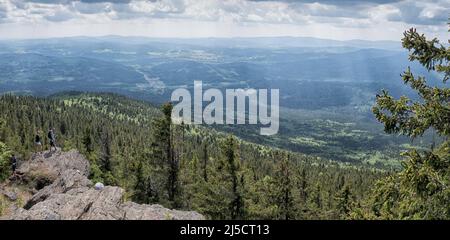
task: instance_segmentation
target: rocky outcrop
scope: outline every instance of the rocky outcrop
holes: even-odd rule
[[[186,220],[190,219],[197,220],[203,219],[204,217],[195,212],[186,211],[170,210],[160,205],[142,205],[132,202],[128,202],[124,204],[123,203],[122,208],[125,212],[124,219],[127,220],[143,220],[147,219],[162,220],[168,220],[172,219],[181,220]]]
[[[25,209],[29,209],[38,203],[47,200],[51,195],[58,194],[63,194],[68,192],[73,189],[83,188],[87,188],[87,187],[92,185],[92,182],[86,178],[86,176],[81,174],[78,170],[69,169],[61,173],[59,177],[52,183],[39,191],[28,200],[24,207]]]
[[[89,174],[89,161],[76,151],[64,152],[58,151],[54,153],[39,154],[33,155],[31,160],[21,165],[18,171],[23,182],[30,183],[33,179],[38,182],[45,178],[46,186],[39,185],[35,187],[41,187],[25,204],[23,208],[14,209],[5,219],[20,220],[168,220],[172,219],[185,220],[200,220],[205,218],[203,216],[195,212],[172,210],[163,207],[159,205],[143,205],[131,202],[124,202],[124,191],[121,187],[107,186],[100,190],[93,189],[93,183],[87,178]]]
[[[19,175],[24,175],[24,177],[33,178],[42,176],[47,178],[52,181],[62,174],[62,172],[69,170],[75,170],[79,172],[84,176],[88,176],[90,167],[89,162],[84,156],[77,151],[74,150],[67,152],[56,151],[54,152],[48,152],[33,154],[30,160],[25,162],[21,164],[17,171]]]

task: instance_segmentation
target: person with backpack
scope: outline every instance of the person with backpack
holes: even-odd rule
[[[11,157],[10,161],[11,161],[12,172],[12,176],[15,177],[16,175],[17,161],[17,159],[14,153]]]
[[[39,151],[37,150],[41,150],[38,152],[40,152],[42,152],[43,148],[41,140],[40,131],[37,131],[35,137],[35,142],[34,140],[35,146],[35,152],[37,152]]]
[[[48,135],[48,138],[50,142],[50,153],[52,150],[52,146],[55,150],[56,151],[57,149],[56,144],[56,140],[54,132],[54,130],[50,128],[47,137]]]

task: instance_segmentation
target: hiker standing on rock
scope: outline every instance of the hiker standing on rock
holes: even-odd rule
[[[37,152],[39,151],[37,150],[41,150],[38,152],[40,152],[42,152],[43,148],[41,140],[40,131],[37,131],[35,137],[35,152]]]
[[[55,150],[55,151],[57,150],[56,145],[56,140],[54,130],[50,128],[48,133],[48,137],[50,142],[50,153],[52,150],[52,146]]]

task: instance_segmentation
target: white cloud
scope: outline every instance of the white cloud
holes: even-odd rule
[[[152,27],[151,34],[198,37],[211,36],[268,35],[272,36],[278,34],[296,36],[302,34],[312,36],[325,35],[329,32],[335,32],[329,37],[360,38],[369,38],[367,34],[360,33],[378,31],[379,38],[394,39],[401,35],[402,31],[411,26],[415,26],[426,30],[433,34],[445,34],[447,17],[450,10],[450,2],[443,0],[434,0],[418,2],[411,0],[400,1],[390,0],[383,0],[359,1],[355,0],[337,1],[327,0],[319,2],[311,0],[293,1],[289,0],[279,1],[215,0],[80,0],[0,0],[0,30],[3,35],[8,28],[17,33],[19,29],[13,29],[12,26],[23,28],[28,24],[37,28],[54,28],[72,26],[67,28],[77,32],[58,31],[62,34],[71,35],[92,31],[82,31],[83,28],[92,29],[92,25],[102,26],[112,34],[132,31],[138,35],[144,35],[150,31],[146,28]],[[181,21],[186,29],[180,29]],[[27,37],[35,37],[36,33],[31,34]],[[338,34],[339,30],[346,34]],[[136,26],[145,26],[140,29]],[[121,31],[120,27],[127,28]]]
[[[407,0],[392,5],[399,10],[387,17],[388,20],[405,22],[406,23],[425,25],[439,25],[446,24],[448,19],[450,16],[450,1],[446,0],[437,0],[421,1]]]

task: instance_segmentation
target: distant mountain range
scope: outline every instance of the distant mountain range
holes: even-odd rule
[[[169,44],[186,45],[206,47],[244,48],[282,48],[305,47],[346,47],[369,48],[373,48],[395,50],[401,50],[401,45],[400,41],[378,41],[358,40],[338,41],[340,40],[325,39],[309,37],[267,37],[245,38],[160,38],[138,37],[127,37],[115,35],[108,35],[110,36],[94,37],[75,37],[59,38],[43,39],[21,40],[0,40],[0,42],[33,42],[38,44],[41,43],[58,43],[70,41],[76,41],[83,42],[87,41],[94,42],[111,42],[133,44],[164,43]]]
[[[308,38],[281,37],[277,38],[242,38],[222,39],[218,38],[196,39],[167,39],[110,36],[93,38],[80,37],[34,40],[0,41],[0,92],[10,91],[46,95],[65,90],[100,91],[111,91],[156,102],[163,102],[168,100],[173,89],[181,86],[192,87],[193,80],[201,80],[210,87],[223,88],[227,87],[240,88],[280,88],[282,97],[282,105],[295,109],[300,108],[319,109],[324,107],[349,105],[354,97],[354,93],[363,91],[367,95],[374,95],[380,88],[379,84],[384,84],[397,94],[402,94],[406,91],[398,81],[400,73],[410,65],[420,74],[432,78],[426,70],[408,62],[406,52],[400,50],[398,42],[342,41]],[[367,102],[368,98],[356,102]]]

